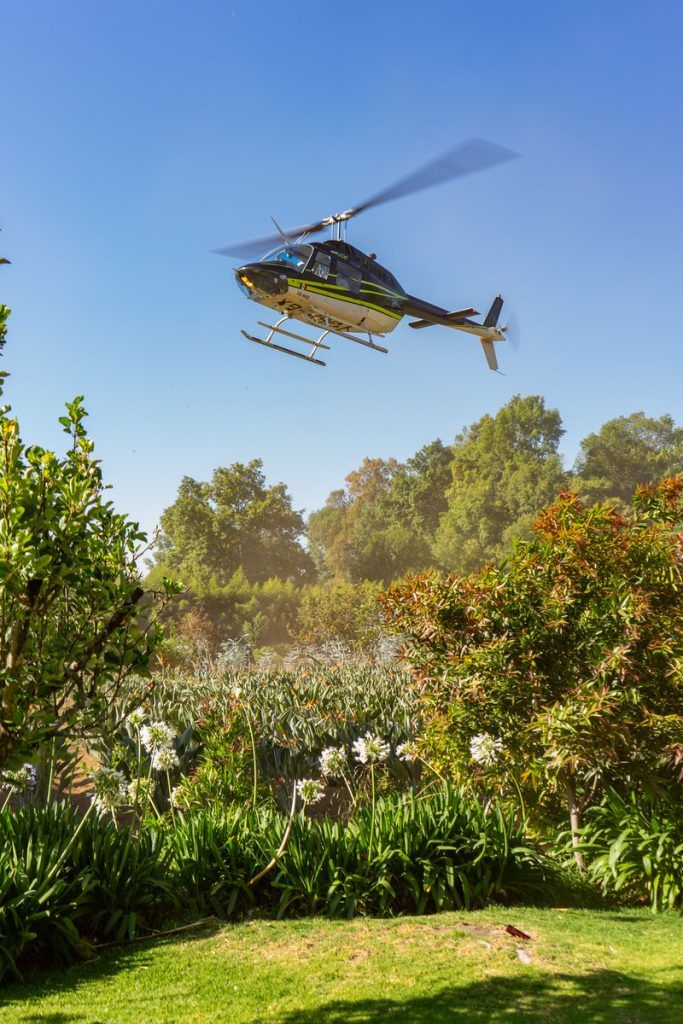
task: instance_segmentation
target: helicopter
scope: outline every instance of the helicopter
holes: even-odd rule
[[[285,231],[271,218],[278,233],[212,250],[217,254],[250,259],[234,270],[236,282],[247,297],[279,314],[274,325],[258,320],[258,325],[267,331],[263,338],[242,329],[244,339],[320,366],[327,364],[317,356],[321,350],[331,351],[326,341],[333,335],[386,354],[388,349],[379,344],[406,316],[412,319],[408,325],[415,330],[441,325],[479,337],[490,370],[499,371],[494,344],[508,339],[508,327],[498,325],[504,299],[498,294],[481,323],[471,318],[481,315],[472,306],[451,311],[407,293],[390,270],[380,264],[374,252],[366,253],[347,242],[347,224],[352,218],[372,208],[435,185],[480,171],[518,157],[516,152],[475,137],[465,141],[356,206],[311,223]],[[312,339],[284,327],[290,321],[297,321],[320,331]],[[310,350],[300,351],[272,340],[277,336],[310,346]],[[323,242],[310,239],[328,228],[331,236]]]

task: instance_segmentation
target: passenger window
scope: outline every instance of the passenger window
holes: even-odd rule
[[[339,260],[338,265],[336,283],[341,287],[353,292],[359,292],[362,278],[361,272],[359,268],[348,263],[349,262]]]

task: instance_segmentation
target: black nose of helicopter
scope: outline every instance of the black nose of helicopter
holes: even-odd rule
[[[288,289],[287,276],[272,268],[256,263],[243,265],[235,271],[236,280],[241,289],[249,295],[255,291],[271,296],[284,295]]]

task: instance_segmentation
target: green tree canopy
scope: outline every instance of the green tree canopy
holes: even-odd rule
[[[512,538],[527,531],[533,515],[556,495],[566,480],[558,448],[563,432],[559,411],[547,408],[541,396],[515,397],[494,416],[486,415],[462,432],[456,439],[452,462],[452,482],[447,494],[448,506],[441,518],[434,544],[434,554],[439,565],[448,570],[468,572],[508,550]]]
[[[312,563],[299,540],[304,528],[302,513],[292,508],[291,499],[284,484],[266,485],[261,459],[246,464],[238,463],[215,469],[210,482],[199,482],[189,477],[182,478],[176,500],[161,516],[156,568],[151,578],[162,572],[176,575],[198,592],[225,587],[239,569],[249,582],[263,582],[270,578],[302,580],[312,572]]]
[[[639,485],[653,483],[666,477],[683,473],[683,428],[676,427],[672,417],[668,414],[655,418],[647,417],[642,411],[607,421],[598,432],[590,434],[583,440],[575,465],[575,472],[579,475],[581,490],[589,500],[617,500],[627,503]]]
[[[308,522],[308,535],[311,551],[321,569],[323,576],[357,582],[365,579],[387,583],[411,570],[415,571],[429,565],[431,560],[430,541],[440,514],[446,506],[445,491],[450,478],[451,451],[438,440],[426,446],[403,465],[392,459],[365,459],[359,468],[346,477],[346,488],[331,494],[324,508],[312,514]]]

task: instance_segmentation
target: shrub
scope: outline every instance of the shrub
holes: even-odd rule
[[[588,861],[588,874],[605,892],[614,894],[625,900],[648,901],[653,911],[683,909],[683,811],[680,800],[666,795],[638,794],[634,792],[625,797],[610,789],[601,802],[588,811],[582,837],[582,846]]]
[[[199,913],[210,909],[228,915],[253,904],[277,916],[320,913],[335,917],[362,914],[384,915],[482,907],[492,899],[547,898],[552,872],[549,862],[525,839],[523,829],[499,805],[485,806],[458,789],[448,787],[428,797],[396,794],[378,801],[373,825],[371,808],[358,808],[347,822],[296,816],[286,850],[273,870],[251,888],[247,882],[275,855],[286,826],[286,819],[273,810],[198,812],[181,821],[166,836],[173,849],[173,886],[178,898],[193,905]]]
[[[162,846],[159,834],[152,830],[135,834],[129,829],[118,830],[114,822],[91,816],[80,821],[72,810],[61,804],[46,808],[26,807],[15,813],[5,811],[0,814],[0,980],[8,972],[19,976],[20,966],[46,961],[67,963],[87,952],[91,941],[131,938],[144,926],[148,926],[168,901],[166,878],[169,851]]]
[[[92,819],[82,833],[82,839],[72,856],[74,871],[88,873],[90,883],[81,900],[82,915],[81,932],[90,939],[100,941],[118,941],[132,938],[155,921],[164,907],[171,906],[168,866],[170,851],[157,830],[143,830],[135,834],[131,828],[118,829],[113,821],[99,821]]]
[[[683,511],[683,476],[637,492],[627,516],[604,504],[586,508],[576,495],[566,491],[537,517],[530,540],[518,542],[510,558],[498,565],[489,565],[467,577],[424,576],[393,587],[383,600],[393,627],[404,636],[411,663],[426,684],[426,717],[434,746],[459,779],[475,774],[488,786],[528,784],[527,791],[564,795],[580,864],[579,839],[582,813],[604,786],[625,773],[648,780],[667,775],[666,757],[683,746],[683,706],[681,700],[681,667],[683,663],[683,535],[679,530]]]
[[[84,898],[92,884],[90,875],[85,867],[76,872],[68,856],[75,829],[74,819],[70,814],[56,807],[44,810],[28,807],[14,814],[4,810],[0,816],[0,979],[8,972],[19,975],[18,960],[40,962],[48,956],[52,962],[68,962],[83,954],[87,947],[80,934],[78,923],[84,912]]]

